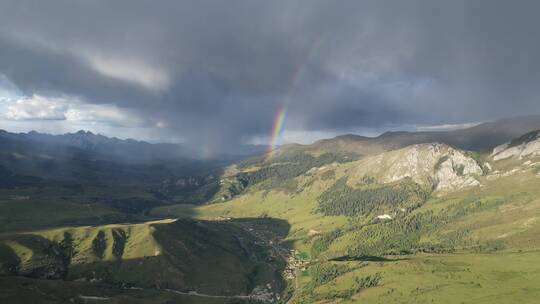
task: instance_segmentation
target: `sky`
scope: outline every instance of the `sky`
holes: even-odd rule
[[[457,0],[450,1],[382,0],[372,1],[352,0],[285,0],[170,1],[126,0],[107,1],[95,0],[2,0],[0,4],[0,128],[19,132],[33,130],[52,133],[61,133],[84,129],[108,135],[156,141],[181,142],[224,149],[243,143],[269,143],[276,134],[275,143],[304,142],[345,133],[375,135],[388,130],[431,130],[457,127],[504,117],[540,113],[540,34],[539,1]],[[278,115],[282,124],[275,127]]]

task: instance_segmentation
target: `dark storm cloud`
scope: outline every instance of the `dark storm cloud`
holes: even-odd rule
[[[540,111],[539,92],[540,69],[539,2],[535,1],[181,1],[7,1],[0,2],[0,72],[29,96],[36,93],[77,96],[88,103],[117,105],[140,115],[149,126],[162,122],[164,133],[177,134],[199,144],[215,141],[233,144],[251,137],[268,134],[275,113],[282,104],[288,104],[287,129],[312,131],[381,128],[388,125],[461,123]]]

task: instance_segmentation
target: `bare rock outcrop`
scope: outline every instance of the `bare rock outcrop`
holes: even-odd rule
[[[448,192],[458,190],[467,187],[479,186],[480,182],[476,178],[484,173],[480,164],[473,158],[465,152],[440,143],[431,143],[413,145],[402,149],[381,154],[377,156],[365,159],[361,162],[355,177],[362,179],[366,176],[370,176],[383,183],[389,183],[398,181],[406,178],[410,178],[417,183],[425,185],[432,184],[435,191],[444,192]]]
[[[525,157],[534,156],[540,156],[540,130],[535,130],[537,131],[530,132],[511,142],[495,147],[491,155],[494,160],[496,161],[509,158],[514,158],[521,159]]]

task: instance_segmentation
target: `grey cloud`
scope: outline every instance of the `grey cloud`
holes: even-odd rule
[[[505,116],[539,112],[540,44],[538,13],[540,5],[537,1],[358,1],[114,1],[55,1],[5,0],[0,5],[0,72],[27,94],[64,94],[76,96],[89,103],[117,105],[145,117],[149,122],[165,122],[164,132],[202,145],[211,140],[232,145],[244,139],[269,133],[275,112],[284,102],[289,105],[287,128],[291,130],[325,131],[380,129],[389,126],[419,124],[451,124],[491,119]],[[301,78],[294,79],[300,68],[304,70]]]

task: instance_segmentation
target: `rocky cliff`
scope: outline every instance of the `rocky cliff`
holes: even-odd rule
[[[390,183],[409,178],[418,183],[424,185],[432,184],[435,191],[448,192],[468,187],[481,185],[477,177],[484,174],[484,170],[478,162],[466,152],[455,149],[447,145],[438,143],[432,143],[430,144],[420,144],[414,145],[398,150],[385,153],[372,157],[366,158],[360,161],[354,174],[358,181],[370,177],[382,183]]]
[[[491,155],[495,161],[505,159],[513,157],[519,159],[530,156],[540,156],[540,130],[536,130],[528,133],[522,136],[517,139],[499,146],[495,147]]]

